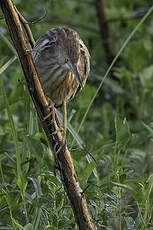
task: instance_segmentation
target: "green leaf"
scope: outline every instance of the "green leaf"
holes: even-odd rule
[[[33,136],[25,136],[25,142],[26,142],[29,149],[31,153],[37,160],[41,166],[43,165],[44,151],[44,149],[39,139],[36,138],[35,135]]]
[[[105,84],[110,87],[113,92],[117,94],[123,94],[127,92],[122,88],[121,87],[119,84],[120,83],[115,82],[115,81],[108,78],[105,79]],[[102,77],[99,78],[102,79]]]
[[[17,179],[17,182],[16,182],[22,192],[24,193],[26,189],[27,185],[27,181],[25,177],[21,175],[21,177],[20,175]]]
[[[83,170],[81,174],[82,175],[79,175],[80,180],[86,183],[88,180],[93,171],[96,166],[96,163],[93,161],[89,162],[91,163],[87,163],[87,165]]]
[[[128,123],[125,117],[124,120],[121,120],[118,114],[116,114],[115,121],[116,138],[116,143],[119,144],[126,146],[130,139],[130,131]]]
[[[152,89],[153,87],[153,65],[150,66],[146,68],[140,73],[140,77],[142,84],[144,87]]]
[[[39,222],[40,222],[41,212],[42,212],[41,208],[37,208],[35,209],[34,218],[33,225],[32,226],[33,230],[38,230]]]
[[[111,182],[112,184],[124,189],[128,190],[132,192],[136,191],[134,189],[134,187],[133,189],[130,185],[126,184],[123,184],[115,182]]]
[[[41,187],[39,182],[38,179],[36,179],[32,177],[28,177],[28,179],[32,181],[35,191],[37,198],[39,198],[42,194]]]
[[[12,228],[10,227],[0,226],[0,230],[12,230]]]
[[[31,223],[28,223],[25,227],[24,225],[24,230],[33,230],[33,227]]]
[[[148,130],[151,136],[153,136],[153,128],[143,122],[144,127]]]

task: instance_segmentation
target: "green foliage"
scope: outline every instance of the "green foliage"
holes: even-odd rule
[[[120,59],[118,65],[113,68],[113,74],[117,80],[110,78],[110,71],[112,66],[107,65],[106,53],[99,34],[99,28],[94,1],[58,0],[37,0],[26,2],[18,0],[13,1],[29,22],[38,21],[30,25],[36,39],[51,27],[68,26],[77,30],[89,48],[91,56],[91,72],[86,87],[73,100],[68,103],[68,114],[69,118],[68,129],[68,145],[71,151],[75,168],[82,188],[88,201],[89,207],[99,229],[130,229],[153,230],[153,209],[152,205],[153,199],[152,193],[153,189],[153,166],[149,167],[153,154],[152,149],[150,158],[148,152],[149,144],[153,135],[153,111],[152,107],[153,97],[153,56],[152,47],[153,24],[152,15],[145,20],[141,18],[114,21],[109,23],[110,34],[114,51]],[[14,49],[11,42],[5,22],[1,19],[0,32],[0,143],[0,229],[27,230],[41,230],[76,229],[75,220],[72,213],[70,204],[66,196],[59,175],[54,176],[54,162],[52,153],[49,149],[47,139],[40,125],[26,88],[22,71]],[[105,7],[106,19],[131,17],[151,5],[151,1],[139,1],[120,0],[116,1],[105,1]],[[44,15],[46,10],[46,16],[39,23],[38,19]],[[60,108],[57,114],[62,121]]]

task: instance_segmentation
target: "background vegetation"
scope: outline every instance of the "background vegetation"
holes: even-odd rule
[[[38,0],[28,1],[13,0],[17,7],[30,23],[33,34],[36,39],[43,34],[50,28],[60,26],[68,26],[77,30],[89,49],[91,56],[91,72],[86,86],[80,94],[68,104],[69,121],[76,133],[74,141],[70,130],[68,137],[68,145],[71,150],[74,163],[81,185],[85,192],[91,212],[99,229],[126,229],[130,230],[138,229],[153,230],[153,196],[152,192],[153,180],[153,145],[152,141],[153,133],[153,46],[153,19],[152,15],[143,23],[122,52],[111,73],[105,80],[83,122],[81,122],[111,61],[131,32],[152,4],[152,0],[130,0],[104,1],[105,20],[101,26],[98,12],[95,0]],[[6,25],[1,12],[0,29],[0,229],[14,229],[37,230],[77,229],[70,205],[65,195],[63,187],[58,176],[54,176],[54,164],[52,154],[48,147],[46,138],[41,128],[26,88],[23,73],[10,39]],[[21,167],[23,177],[19,181],[18,174]],[[89,152],[94,156],[95,162],[87,153]],[[80,150],[81,145],[85,145],[85,151]],[[76,135],[79,128],[79,136]],[[106,30],[110,32],[105,34]]]

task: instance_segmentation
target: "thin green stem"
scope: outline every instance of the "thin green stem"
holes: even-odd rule
[[[84,115],[77,131],[78,134],[80,130],[81,129],[84,122],[91,107],[96,97],[104,82],[106,78],[110,72],[113,66],[117,60],[120,55],[123,51],[128,43],[134,35],[136,32],[153,11],[153,5],[147,12],[144,16],[136,26],[125,41],[115,57],[112,62],[105,74],[100,83],[99,86],[96,91],[95,94],[91,100],[86,111]]]
[[[9,120],[11,129],[12,135],[14,142],[16,152],[17,168],[17,176],[18,178],[22,176],[21,164],[21,160],[18,144],[18,137],[16,129],[14,122],[12,113],[7,97],[5,89],[3,83],[2,78],[0,81],[1,88],[5,103],[6,107]]]

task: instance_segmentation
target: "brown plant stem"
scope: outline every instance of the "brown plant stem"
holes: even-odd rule
[[[23,16],[18,10],[14,4],[14,7],[16,11],[21,22],[22,23],[27,35],[28,39],[29,42],[32,48],[33,48],[34,44],[35,44],[35,40],[34,39],[28,23]]]
[[[109,27],[105,17],[104,6],[104,0],[96,0],[95,3],[97,13],[97,17],[99,22],[100,32],[101,37],[104,47],[105,53],[107,60],[109,66],[112,62],[114,58],[114,54],[111,40],[109,31]]]
[[[10,34],[16,50],[18,54],[25,77],[27,83],[27,87],[31,96],[35,106],[42,125],[54,154],[55,161],[58,166],[60,172],[60,176],[65,189],[65,191],[70,201],[77,224],[80,230],[95,230],[97,229],[90,214],[88,209],[87,204],[85,197],[81,188],[75,171],[70,153],[66,145],[63,146],[63,134],[60,130],[58,125],[58,121],[51,122],[52,116],[48,114],[52,112],[48,105],[47,99],[44,94],[35,69],[32,58],[28,43],[26,40],[20,21],[22,19],[20,15],[15,8],[11,0],[0,0],[0,3]],[[47,116],[47,119],[42,119]],[[60,149],[57,155],[56,153]]]

